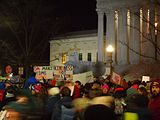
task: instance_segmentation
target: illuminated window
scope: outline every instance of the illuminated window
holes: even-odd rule
[[[62,62],[63,64],[66,63],[66,59],[67,57],[65,53],[62,53]]]
[[[91,62],[91,53],[88,53],[88,58],[87,56],[89,62],[90,60]]]
[[[79,61],[82,61],[83,57],[82,59],[82,53],[79,53]]]
[[[18,69],[18,73],[19,75],[23,75],[24,71],[23,67],[19,67]]]

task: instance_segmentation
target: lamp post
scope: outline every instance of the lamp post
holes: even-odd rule
[[[158,24],[159,23],[155,22],[155,59],[157,62],[157,30]]]
[[[112,58],[112,54],[114,50],[115,49],[111,46],[113,45],[108,45],[106,48],[106,50],[108,58],[106,63],[109,63],[110,71],[110,76],[112,73],[112,62],[113,62]]]

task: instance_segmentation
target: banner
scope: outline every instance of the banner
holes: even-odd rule
[[[93,75],[92,71],[90,71],[88,72],[78,74],[74,74],[73,77],[73,81],[75,82],[76,81],[80,81],[84,86],[86,83],[93,82]]]

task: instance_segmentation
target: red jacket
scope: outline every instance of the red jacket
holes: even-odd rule
[[[80,96],[80,90],[75,84],[74,86],[73,99],[81,97]]]
[[[157,97],[151,100],[150,101],[148,105],[148,108],[151,114],[152,120],[160,120],[160,96]]]

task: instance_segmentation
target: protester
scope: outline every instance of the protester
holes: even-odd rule
[[[143,86],[139,86],[138,90],[138,94],[144,95],[144,96],[148,97],[148,93],[146,88]]]
[[[23,118],[27,118],[29,116],[34,113],[34,117],[36,112],[39,108],[40,110],[40,107],[36,100],[36,99],[29,90],[22,89],[24,90],[20,90],[17,96],[16,95],[17,100],[9,103],[5,106],[5,108],[7,111],[5,117],[8,120],[22,120]],[[36,117],[40,119],[40,114]]]
[[[32,73],[32,74],[25,82],[23,88],[28,89],[29,89],[30,85],[38,83],[38,80],[35,78],[36,74],[37,73]]]
[[[152,95],[152,97],[150,101],[149,100],[148,108],[151,113],[152,119],[150,120],[160,120],[160,79],[152,81],[151,85],[150,86],[150,91]]]
[[[94,81],[92,87],[92,89],[101,89],[101,83],[98,81]]]
[[[69,88],[71,91],[71,95],[73,99],[79,98],[80,96],[80,88],[76,85],[75,85],[73,81],[68,81],[70,80],[66,81],[64,86]]]
[[[79,98],[80,97],[84,96],[83,95],[83,92],[82,88],[83,86],[81,82],[79,81],[75,81],[74,85],[75,83],[75,86],[77,86],[80,92]]]
[[[58,102],[56,102],[55,106],[52,112],[52,116],[51,120],[76,120],[76,112],[74,108],[72,103],[71,90],[67,87],[63,87],[60,92],[61,98]]]
[[[104,84],[101,88],[104,96],[107,96],[110,88],[109,87],[107,84]]]
[[[19,82],[19,78],[13,75],[12,67],[9,65],[8,64],[5,68],[5,73],[4,77],[6,77],[6,83],[5,81],[6,87],[7,87]]]
[[[48,91],[48,95],[49,95],[45,105],[45,110],[47,113],[48,118],[47,116],[47,118],[50,120],[52,115],[52,110],[54,109],[56,102],[60,100],[60,93],[59,95],[60,91],[58,87],[52,87],[54,88],[50,88]]]
[[[124,87],[118,85],[115,87],[114,94],[113,95],[115,99],[114,100],[114,104],[115,106],[114,111],[117,117],[117,119],[120,119],[121,118],[123,113],[125,109],[126,103],[125,102],[126,92],[124,88]]]
[[[12,67],[9,65],[8,64],[5,68],[5,76],[8,80],[11,76],[12,78],[13,73],[12,72]]]

